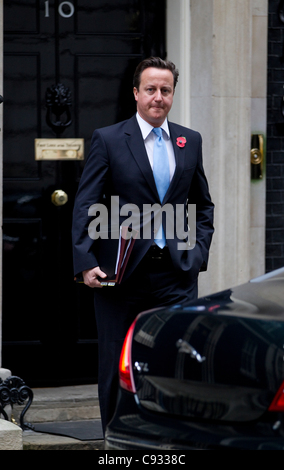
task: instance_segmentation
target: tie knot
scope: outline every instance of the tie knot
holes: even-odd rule
[[[162,137],[162,129],[160,128],[153,128],[152,130],[157,137]]]

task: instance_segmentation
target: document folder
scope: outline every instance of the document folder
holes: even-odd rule
[[[121,283],[136,239],[138,234],[138,232],[127,226],[121,226],[120,229],[119,239],[106,238],[98,238],[95,242],[95,253],[100,269],[107,274],[107,278],[99,279],[102,286],[114,286]]]
[[[131,229],[127,226],[120,226],[120,234],[118,242],[117,250],[115,259],[113,256],[113,252],[111,249],[107,252],[103,252],[105,256],[100,265],[100,269],[109,276],[105,279],[101,279],[101,286],[112,286],[121,283],[126,268],[137,236],[138,232]],[[112,274],[112,268],[114,258],[115,262],[114,272]],[[115,240],[110,240],[108,241],[112,242]],[[112,259],[109,259],[111,255]],[[109,262],[107,264],[107,258]]]

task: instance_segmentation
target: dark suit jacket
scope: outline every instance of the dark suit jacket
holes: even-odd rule
[[[74,272],[76,276],[84,270],[99,266],[97,251],[99,242],[90,238],[88,234],[88,228],[92,218],[88,214],[89,207],[96,203],[101,203],[110,208],[110,196],[119,196],[120,207],[128,203],[135,204],[143,214],[143,204],[160,204],[159,198],[140,129],[136,117],[111,126],[96,130],[93,135],[90,152],[83,172],[75,202],[73,217],[73,246]],[[206,270],[208,259],[208,254],[213,232],[213,212],[214,206],[211,200],[202,163],[202,143],[200,134],[196,132],[176,124],[168,122],[176,160],[176,169],[168,190],[162,204],[170,204],[175,208],[175,204],[182,204],[186,207],[187,201],[197,206],[196,235],[196,247],[191,250],[181,251],[177,250],[177,243],[182,242],[176,236],[176,230],[174,230],[174,239],[168,239],[167,243],[174,265],[176,269],[190,272],[193,280],[197,276],[200,270]],[[140,239],[136,240],[124,278],[129,276],[153,243],[154,235],[153,231],[150,239],[143,239],[141,229]],[[187,141],[185,147],[181,148],[175,143],[179,136],[184,136]],[[121,216],[120,223],[129,216]],[[100,251],[100,259],[105,255]],[[185,227],[187,223],[185,212]]]

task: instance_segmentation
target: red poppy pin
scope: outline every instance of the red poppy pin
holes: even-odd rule
[[[187,142],[185,137],[178,137],[176,142],[178,146],[182,148],[185,147],[186,142]]]

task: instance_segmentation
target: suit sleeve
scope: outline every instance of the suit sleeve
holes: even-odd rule
[[[204,172],[202,154],[202,139],[200,134],[198,158],[196,169],[188,195],[188,202],[191,204],[196,204],[196,243],[199,247],[201,251],[203,260],[200,271],[205,271],[207,268],[209,254],[209,250],[214,230],[213,224],[214,208],[209,191],[208,183]]]
[[[89,208],[96,203],[101,203],[108,175],[109,167],[108,154],[105,142],[100,132],[96,130],[92,137],[91,148],[83,171],[75,201],[73,213],[72,233],[73,249],[73,253],[74,275],[77,276],[85,270],[98,266],[97,260],[92,249],[94,241],[89,237],[88,230],[91,219],[88,214]]]

